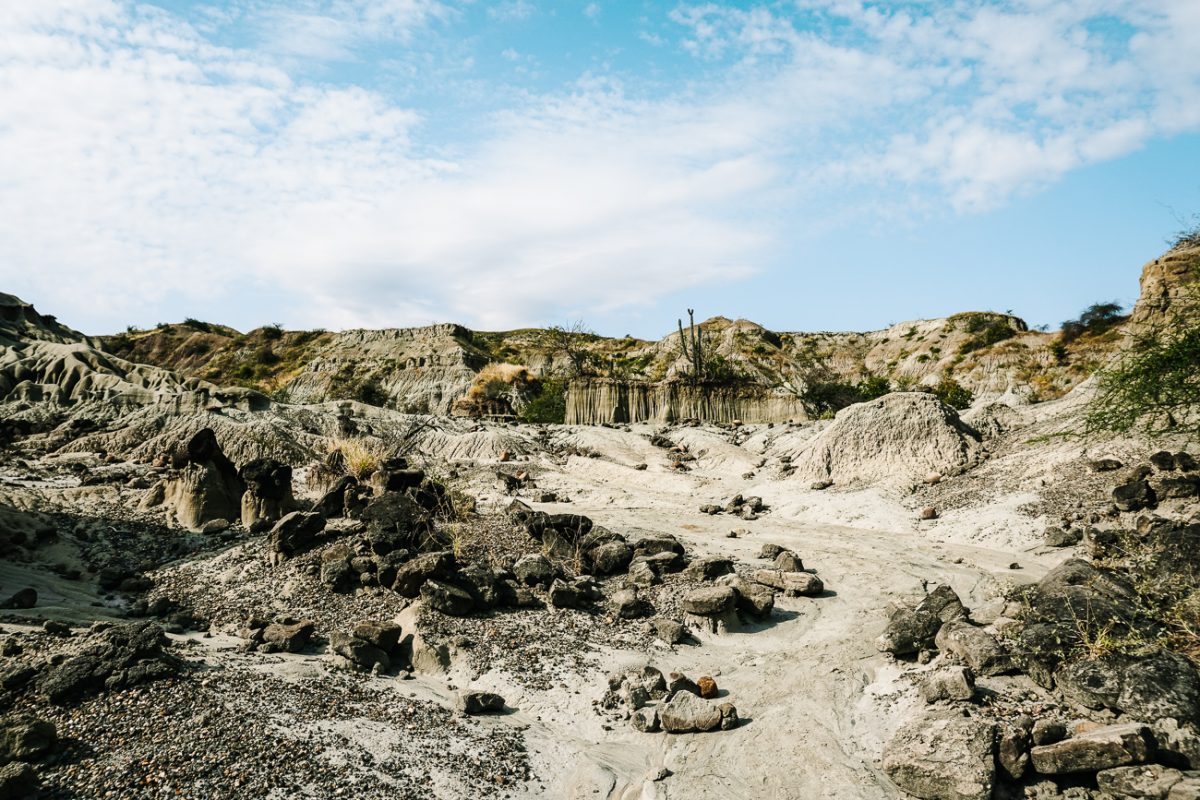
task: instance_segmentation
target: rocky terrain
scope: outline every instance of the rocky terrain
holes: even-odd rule
[[[922,798],[926,800],[1200,798],[1200,455],[1188,441],[1069,437],[1093,391],[1089,364],[1121,345],[1121,326],[1062,341],[1000,314],[905,324],[872,334],[775,334],[746,322],[705,322],[712,349],[774,398],[815,380],[806,351],[844,382],[886,374],[890,390],[826,416],[732,421],[729,409],[701,418],[570,426],[447,414],[495,363],[520,365],[513,383],[551,378],[560,358],[539,331],[481,335],[453,325],[382,332],[238,332],[197,322],[90,339],[4,294],[0,311],[0,798],[167,797]],[[595,352],[657,382],[687,368],[676,334],[657,343],[584,337]],[[1171,306],[1194,252],[1183,249],[1148,264],[1130,326],[1154,325]],[[948,373],[974,397],[958,410],[921,386]]]

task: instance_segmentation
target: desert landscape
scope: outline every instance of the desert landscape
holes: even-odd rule
[[[794,798],[968,800],[1200,797],[1200,517],[1194,404],[1158,405],[1124,427],[1101,414],[1121,372],[1155,335],[1194,343],[1200,243],[1186,236],[1141,269],[1141,295],[1131,312],[1097,306],[1060,331],[1033,331],[1011,314],[967,313],[860,334],[778,333],[741,319],[686,320],[659,341],[605,338],[580,327],[485,333],[450,324],[393,330],[295,331],[272,325],[246,333],[197,319],[102,337],[84,336],[12,295],[0,298],[0,796],[52,798]],[[1184,361],[1168,380],[1182,393],[1198,366]]]

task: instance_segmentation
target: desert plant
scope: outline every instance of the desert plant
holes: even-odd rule
[[[683,327],[681,318],[677,322],[680,338],[680,350],[685,360],[689,363],[690,369],[689,377],[693,383],[705,380],[705,370],[707,362],[703,338],[703,329],[694,323],[694,309],[688,308],[689,324],[686,333]]]
[[[279,323],[272,323],[262,328],[262,335],[264,339],[271,341],[280,339],[283,335],[283,326]]]
[[[564,357],[567,363],[567,378],[577,378],[593,373],[598,363],[598,357],[587,347],[588,343],[596,338],[596,334],[581,320],[577,320],[566,326],[551,326],[547,331],[551,352]]]
[[[533,423],[545,423],[562,424],[565,420],[567,381],[559,379],[542,379],[538,385],[537,392],[521,410],[519,416],[522,421]]]
[[[378,470],[388,453],[386,445],[380,440],[361,437],[334,437],[326,442],[328,462],[344,474],[350,475],[360,480],[365,479]]]
[[[1098,373],[1096,392],[1087,409],[1083,429],[1085,435],[1138,432],[1152,438],[1172,433],[1193,437],[1200,434],[1200,329],[1200,258],[1192,265],[1190,278],[1163,321],[1131,334],[1129,347],[1110,364]]]
[[[1059,341],[1065,344],[1072,342],[1085,334],[1096,335],[1103,333],[1121,323],[1124,319],[1121,304],[1114,302],[1097,302],[1085,309],[1077,319],[1063,321]]]
[[[973,393],[949,376],[943,376],[939,382],[931,388],[931,392],[947,405],[958,410],[969,408],[974,399]]]

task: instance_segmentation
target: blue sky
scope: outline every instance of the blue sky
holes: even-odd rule
[[[718,3],[507,0],[5,0],[0,10],[0,286],[90,334],[191,316],[249,328],[272,321],[295,327],[401,326],[451,320],[487,330],[584,320],[602,334],[658,337],[685,311],[753,319],[778,330],[862,330],[970,309],[1011,310],[1034,324],[1056,324],[1095,301],[1136,299],[1138,270],[1200,206],[1200,5],[1194,0],[962,0],[864,3],[853,0]]]

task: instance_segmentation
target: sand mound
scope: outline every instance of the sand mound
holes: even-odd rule
[[[898,484],[920,479],[932,472],[948,475],[957,473],[977,462],[981,452],[980,435],[962,421],[954,410],[927,393],[895,393],[870,402],[853,405],[839,412],[833,423],[807,443],[793,462],[797,477],[807,480],[830,480],[839,485],[882,483]]]

